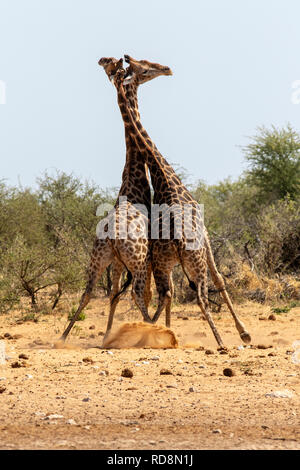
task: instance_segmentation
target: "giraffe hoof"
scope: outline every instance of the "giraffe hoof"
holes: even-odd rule
[[[246,343],[247,343],[247,344],[251,342],[251,337],[249,333],[245,331],[244,332],[240,334],[241,339]]]

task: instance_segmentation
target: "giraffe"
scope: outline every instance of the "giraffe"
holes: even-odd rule
[[[114,210],[115,218],[115,233],[118,234],[114,241],[107,236],[95,239],[88,271],[88,282],[77,310],[63,334],[61,338],[64,341],[84,307],[88,304],[93,289],[97,281],[106,267],[112,263],[113,267],[113,276],[112,291],[110,299],[110,310],[105,337],[109,332],[112,326],[115,309],[119,301],[121,292],[123,292],[133,277],[133,291],[135,300],[146,322],[151,322],[147,309],[151,298],[151,265],[149,257],[147,228],[148,224],[147,216],[150,212],[151,197],[147,165],[139,158],[135,157],[138,152],[137,147],[132,145],[132,140],[125,128],[126,152],[126,161],[122,176],[122,183]],[[152,67],[152,71],[133,84],[125,86],[127,99],[138,115],[137,89],[139,85],[158,76],[167,74],[162,66]],[[118,69],[124,64],[121,58],[118,62],[115,58],[102,58],[98,63],[103,67],[109,78],[111,80]],[[137,240],[129,238],[125,239],[118,239],[120,232],[120,227],[124,227],[124,223],[127,229],[130,224],[133,231],[140,230],[140,235]],[[129,274],[127,281],[121,289],[121,277],[125,267]],[[136,209],[138,204],[147,211],[141,212]],[[126,201],[120,203],[121,197],[126,197]]]
[[[155,216],[160,227],[158,239],[152,239],[151,259],[153,273],[159,295],[159,304],[152,321],[156,322],[164,307],[170,311],[173,289],[171,276],[174,265],[180,263],[191,287],[196,290],[198,305],[209,324],[220,348],[225,348],[208,309],[207,286],[207,265],[210,269],[213,280],[228,306],[235,322],[236,327],[243,341],[247,343],[251,341],[251,337],[235,313],[222,277],[218,272],[214,261],[208,235],[202,219],[197,210],[198,204],[176,175],[173,169],[159,152],[140,122],[140,118],[129,105],[124,90],[125,72],[118,69],[114,82],[118,92],[118,101],[124,123],[132,137],[150,171],[152,184],[154,191],[154,203],[160,206],[165,205],[172,211],[172,221],[170,237],[165,239],[162,235],[166,222],[159,214]],[[129,63],[130,73],[132,78],[145,74],[149,66],[149,61],[137,61],[129,56],[125,56],[125,60]],[[186,208],[192,209],[193,214],[192,223],[190,223],[188,237],[182,222],[182,215]],[[196,242],[196,246],[192,243],[193,248],[190,248],[190,233],[202,226],[203,230],[202,239],[197,236],[191,240]],[[175,233],[181,227],[181,236]],[[151,223],[155,220],[151,217]]]

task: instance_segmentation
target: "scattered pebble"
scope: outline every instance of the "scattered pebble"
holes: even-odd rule
[[[88,328],[91,330],[95,330],[95,325],[92,325]]]
[[[6,377],[0,377],[0,381],[5,381],[6,379]]]
[[[133,377],[133,373],[132,370],[128,369],[130,368],[127,368],[123,369],[121,373],[121,377],[131,378]]]
[[[214,353],[215,352],[209,349],[207,349],[206,351],[205,349],[205,354],[208,355],[213,355]]]
[[[211,432],[217,434],[222,434],[222,431],[220,429],[216,429]]]
[[[18,358],[19,356],[19,360],[20,359],[28,360],[29,358],[29,356],[23,353],[19,354]]]
[[[223,371],[223,375],[229,377],[231,377],[235,375],[235,372],[230,368],[225,368]]]
[[[23,361],[16,361],[12,363],[11,366],[12,368],[16,368],[27,367],[27,363]]]
[[[109,371],[107,370],[103,370],[99,372],[99,376],[100,375],[108,376],[109,375]]]
[[[160,370],[160,375],[173,375],[173,374],[170,370],[163,368]]]
[[[281,398],[292,398],[294,395],[294,393],[288,390],[283,390],[281,391],[276,391],[265,394],[266,397]]]
[[[195,388],[194,387],[190,387],[189,390],[189,392],[192,392],[190,393],[195,392]]]
[[[74,425],[78,425],[77,424],[75,420],[71,418],[72,419],[68,419],[66,422],[66,424]]]
[[[108,349],[107,354],[112,355],[113,355],[115,354],[111,351],[109,350]]]
[[[33,375],[29,374],[26,374],[26,378],[29,379],[33,379]]]
[[[149,361],[142,361],[142,364],[147,365],[149,364]]]
[[[178,362],[180,364],[184,363],[183,362],[183,360],[179,359]]]
[[[275,321],[276,320],[276,316],[274,314],[270,314],[268,318],[268,320]]]
[[[244,346],[242,345],[241,345],[236,348],[239,350],[244,350]]]
[[[52,414],[48,415],[41,419],[48,420],[61,419],[65,417],[63,415],[55,414]]]
[[[84,357],[82,360],[83,362],[91,364],[94,364],[94,360],[92,358],[88,357]]]
[[[2,394],[6,389],[6,387],[2,386],[0,386],[0,394]]]
[[[81,400],[84,402],[89,402],[91,399],[88,397],[84,398]]]
[[[160,357],[158,356],[153,356],[153,357],[149,359],[156,361],[160,360]]]

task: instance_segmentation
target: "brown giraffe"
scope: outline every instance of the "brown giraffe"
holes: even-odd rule
[[[151,197],[147,167],[141,158],[137,158],[138,150],[125,128],[126,150],[126,163],[123,171],[122,182],[115,208],[116,230],[116,239],[111,239],[109,235],[95,240],[88,272],[88,282],[78,308],[61,339],[65,340],[83,308],[88,304],[93,288],[104,270],[109,264],[113,263],[113,282],[110,303],[110,311],[105,335],[111,330],[115,310],[120,298],[120,294],[129,283],[131,275],[133,279],[133,291],[135,300],[143,315],[145,321],[151,322],[147,309],[151,296],[150,284],[151,280],[151,266],[148,249],[148,233],[146,233],[148,225],[148,217],[150,213]],[[139,85],[158,76],[169,74],[164,67],[154,64],[152,70],[139,80],[124,87],[128,101],[134,110],[138,114],[137,90]],[[111,81],[117,70],[122,67],[122,58],[118,61],[113,58],[103,58],[98,62],[104,69]],[[124,227],[124,223],[126,229],[130,226],[135,235],[140,231],[138,238],[117,239],[120,234],[120,227]],[[121,277],[125,267],[130,274],[129,281],[121,288]],[[145,213],[136,209],[139,204],[145,208]],[[120,198],[126,196],[126,201],[120,203]]]
[[[251,338],[242,323],[235,314],[222,277],[218,272],[214,261],[207,232],[200,214],[197,212],[198,204],[176,175],[173,169],[161,155],[143,127],[139,117],[129,105],[125,94],[123,85],[125,74],[123,70],[118,70],[114,81],[118,92],[118,101],[124,123],[141,154],[150,171],[152,184],[154,191],[154,204],[162,206],[163,204],[171,210],[171,230],[169,236],[165,238],[163,234],[164,228],[168,233],[168,220],[164,219],[159,213],[152,217],[152,223],[156,222],[160,228],[157,240],[152,239],[152,246],[151,255],[153,272],[159,296],[159,303],[158,308],[153,318],[154,323],[158,318],[164,306],[170,311],[173,289],[171,276],[174,266],[180,262],[192,288],[196,289],[198,305],[208,321],[219,346],[223,348],[223,343],[215,326],[208,308],[207,287],[207,264],[211,270],[212,278],[218,289],[221,293],[229,308],[241,337],[244,342],[250,342]],[[146,73],[149,66],[148,61],[137,61],[126,55],[125,59],[129,64],[131,80]],[[187,227],[182,220],[182,213],[192,209],[193,216]],[[193,232],[202,226],[202,239],[197,232],[196,238]]]

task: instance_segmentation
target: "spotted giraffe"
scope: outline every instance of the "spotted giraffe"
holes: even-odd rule
[[[235,313],[222,277],[218,272],[214,261],[207,231],[204,226],[202,218],[198,211],[198,204],[176,175],[173,169],[159,152],[140,122],[140,118],[129,105],[124,89],[125,72],[119,69],[114,80],[118,93],[118,101],[124,123],[133,139],[150,171],[152,184],[154,191],[154,204],[168,207],[171,214],[171,228],[169,237],[164,238],[163,233],[164,229],[168,234],[168,218],[163,218],[160,213],[154,217],[158,218],[155,225],[160,227],[158,239],[152,239],[152,245],[151,256],[153,273],[159,295],[159,304],[153,319],[155,323],[164,307],[170,311],[173,289],[171,276],[174,265],[180,263],[190,283],[190,286],[196,290],[198,304],[209,324],[220,348],[224,347],[223,343],[214,323],[208,307],[207,266],[209,266],[213,280],[228,306],[235,322],[236,327],[243,341],[247,343],[251,341],[251,337]],[[149,61],[137,61],[128,56],[124,56],[129,65],[131,80],[146,73],[149,67]],[[186,209],[191,209],[192,215],[188,236],[186,233],[182,215]],[[202,237],[198,235],[197,230],[202,226]],[[152,218],[152,224],[156,221]],[[196,230],[196,238],[194,234]]]
[[[151,296],[151,266],[148,245],[148,218],[150,213],[151,195],[147,167],[141,158],[137,158],[138,150],[125,128],[126,152],[126,160],[122,177],[122,183],[114,209],[113,213],[109,214],[107,221],[102,228],[102,237],[95,240],[88,271],[88,282],[77,310],[60,339],[65,340],[75,322],[83,309],[89,302],[93,288],[104,270],[109,264],[113,263],[113,281],[109,315],[106,332],[106,336],[112,327],[114,314],[119,298],[119,294],[121,290],[121,277],[125,267],[133,279],[133,292],[135,300],[146,322],[151,322],[148,312],[148,306]],[[139,114],[138,110],[137,91],[139,85],[158,76],[168,74],[160,64],[154,64],[152,70],[145,76],[138,80],[125,86],[126,97],[135,113]],[[111,80],[118,69],[122,68],[122,59],[118,61],[113,58],[102,58],[99,62]],[[113,226],[113,217],[115,217],[115,238],[111,238],[107,232],[109,224]],[[133,236],[127,237],[127,232],[130,227]],[[120,236],[125,226],[125,239]],[[146,211],[140,211],[137,205],[142,206]],[[122,201],[125,196],[126,200]]]

